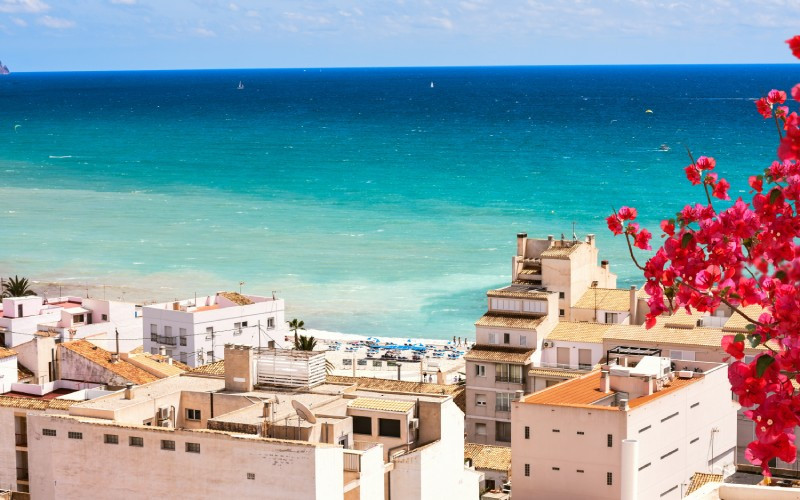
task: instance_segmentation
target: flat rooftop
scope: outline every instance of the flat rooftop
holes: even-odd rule
[[[600,390],[601,371],[597,370],[582,377],[570,380],[535,393],[523,398],[522,402],[526,404],[532,404],[605,409],[619,411],[617,407],[595,404],[617,393],[613,390],[606,394]],[[699,378],[676,378],[661,390],[649,395],[630,399],[629,404],[630,408],[636,408],[658,398],[675,392],[699,380]]]

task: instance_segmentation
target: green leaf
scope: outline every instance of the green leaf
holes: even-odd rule
[[[685,249],[686,248],[693,237],[692,233],[686,233],[682,236],[681,243],[681,248]]]
[[[776,360],[773,357],[765,354],[759,357],[757,361],[756,368],[756,374],[758,378],[762,377],[767,368]]]
[[[769,200],[769,204],[774,204],[776,200],[780,195],[780,190],[776,188],[774,188],[774,189],[770,191]]]
[[[787,276],[786,272],[782,270],[778,270],[775,274],[775,278],[781,281],[785,281],[787,277]]]
[[[745,335],[741,333],[738,334],[734,336],[734,342],[744,342],[745,338]]]
[[[755,348],[761,343],[761,339],[760,335],[749,334],[747,337],[753,349],[754,348]]]
[[[755,331],[756,327],[754,324],[750,323],[745,326],[745,329],[751,332]]]

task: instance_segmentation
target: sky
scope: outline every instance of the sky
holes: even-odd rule
[[[435,66],[746,63],[789,63],[793,60],[783,41],[800,32],[800,0],[318,0],[0,0],[0,59],[13,71],[119,70],[142,69]]]

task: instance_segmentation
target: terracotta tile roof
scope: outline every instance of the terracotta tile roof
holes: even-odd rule
[[[337,384],[353,384],[358,389],[372,391],[427,394],[448,395],[452,396],[455,403],[465,413],[466,403],[465,385],[445,384],[425,383],[365,377],[358,377],[338,376],[328,375],[326,378],[326,383]]]
[[[675,310],[672,315],[659,318],[659,323],[660,323],[669,328],[694,328],[702,317],[702,314],[688,314],[685,309],[681,307]]]
[[[746,326],[751,323],[739,314],[734,313],[723,326],[723,331],[732,331],[744,333],[747,332]],[[759,316],[765,311],[760,305],[752,305],[742,308],[742,312],[753,319],[758,320]]]
[[[724,477],[720,474],[696,473],[692,477],[690,483],[686,492],[684,496],[690,494],[703,486],[708,483],[715,482],[722,482]]]
[[[134,350],[129,351],[129,354],[139,354],[144,353],[144,349],[143,346],[139,346],[133,349]]]
[[[182,374],[190,369],[187,365],[174,361],[171,365],[166,361],[166,357],[158,355],[146,354],[142,354],[129,358],[153,371],[161,374],[165,377]]]
[[[549,248],[543,251],[540,257],[543,259],[553,259],[568,260],[572,254],[582,246],[582,242],[573,243],[572,241],[565,241],[564,247],[562,246],[560,240],[558,241],[554,241]]]
[[[529,267],[524,267],[523,269],[519,271],[519,274],[524,275],[540,275],[541,273],[541,267],[537,267],[533,268]]]
[[[464,448],[464,459],[471,459],[475,469],[486,469],[500,471],[508,473],[511,468],[511,448],[504,446],[495,446],[471,443],[465,443]]]
[[[507,363],[525,364],[530,358],[535,350],[522,347],[515,347],[496,345],[475,344],[465,355],[465,359],[469,361],[485,361]]]
[[[555,293],[544,290],[539,286],[535,286],[518,280],[516,283],[501,289],[489,290],[486,295],[489,297],[516,298],[533,299],[546,300],[549,294]],[[528,290],[523,289],[528,287]]]
[[[234,303],[240,305],[249,305],[255,303],[251,299],[241,294],[234,292],[220,292],[218,295],[222,296]]]
[[[662,319],[660,317],[658,323],[648,331],[644,326],[614,325],[604,335],[604,340],[645,343],[646,344],[705,347],[715,348],[721,351],[721,339],[727,333],[718,328],[694,327],[669,328],[662,324]],[[760,346],[754,350],[746,343],[745,352],[749,354],[759,352],[767,348]]]
[[[598,343],[602,344],[604,334],[613,326],[613,324],[578,322],[568,322],[564,321],[558,323],[556,327],[547,335],[546,340],[553,340],[579,342]]]
[[[607,394],[601,392],[599,388],[601,371],[597,370],[584,376],[555,385],[525,397],[523,402],[527,404],[538,404],[559,406],[588,407],[594,409],[605,409],[619,411],[616,407],[593,405],[591,404],[611,395],[614,391]],[[631,399],[628,404],[633,408],[643,405],[657,398],[675,391],[698,380],[697,378],[686,379],[676,378],[661,390],[650,395]]]
[[[573,371],[552,369],[542,368],[533,368],[528,371],[529,376],[540,376],[558,378],[565,379],[569,379],[578,378],[586,372],[577,372]]]
[[[86,340],[76,340],[78,341],[67,342],[59,345],[73,352],[117,375],[126,379],[135,384],[139,385],[158,380],[156,376],[123,360],[113,363],[111,361],[111,353],[94,345]]]
[[[9,357],[18,355],[17,354],[17,352],[11,349],[6,348],[4,347],[0,347],[0,359],[3,359]]]
[[[630,311],[630,290],[602,288],[589,288],[572,307],[583,309],[595,309],[609,311]]]
[[[61,399],[51,399],[31,398],[7,396],[0,396],[0,407],[10,407],[34,410],[45,410],[49,409],[62,410],[66,410],[73,405],[81,402],[81,401]]]
[[[225,375],[225,371],[224,360],[220,360],[215,362],[200,366],[189,370],[189,374],[203,375],[212,376],[222,377]]]
[[[168,356],[163,356],[159,354],[150,354],[148,353],[144,355],[148,356],[147,357],[160,363],[168,363]],[[190,366],[177,360],[176,361],[173,357],[172,362],[172,366],[176,367],[181,370],[185,372],[191,370]]]
[[[18,362],[17,364],[18,374],[18,381],[22,381],[26,379],[34,377],[34,373],[28,369]]]
[[[520,314],[492,312],[487,312],[474,324],[478,326],[501,327],[520,328],[530,329],[535,328],[545,320],[546,316],[535,316]]]
[[[348,408],[370,410],[394,412],[403,413],[407,412],[413,408],[415,403],[411,401],[400,401],[383,399],[369,398],[365,398],[359,397],[348,403]]]

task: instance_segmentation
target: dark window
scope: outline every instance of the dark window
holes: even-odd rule
[[[356,434],[372,435],[372,421],[371,417],[357,416],[353,416],[353,433]]]
[[[129,446],[136,447],[143,447],[143,439],[144,438],[140,437],[131,436],[130,438],[129,436]]]
[[[529,426],[525,426],[524,429],[524,435],[525,439],[529,439],[530,437],[530,428]]]
[[[613,473],[609,472],[607,474],[607,485],[613,485]]]
[[[612,434],[608,434],[607,437],[607,447],[612,447],[613,445],[613,436]]]
[[[118,444],[119,442],[118,435],[106,434],[104,436],[104,443],[107,444]]]
[[[161,449],[163,450],[174,451],[175,449],[175,441],[173,440],[161,440]]]
[[[254,480],[255,478],[255,473],[247,473],[247,479],[250,480]]]
[[[690,408],[694,408],[700,405],[700,402],[697,402],[695,403],[690,406]]]
[[[584,473],[584,470],[580,469],[577,469],[576,472],[579,473]]]
[[[678,488],[678,485],[676,485],[671,488],[665,491],[660,494],[660,497],[663,497],[670,493]]]
[[[639,471],[641,471],[647,468],[651,465],[651,462],[648,462],[648,463],[638,468]]]
[[[662,419],[661,420],[662,423],[678,415],[679,413],[680,412],[676,412]]]
[[[662,460],[669,456],[670,456],[675,453],[678,452],[679,449],[677,448],[665,454],[660,457]]]
[[[55,437],[57,434],[55,429],[44,429],[43,428],[42,433],[44,436],[51,436]]]
[[[530,475],[530,464],[524,464],[524,475],[527,477],[531,476]]]
[[[692,444],[698,441],[699,439],[699,437],[697,437],[693,439],[690,442],[690,444]]]
[[[510,334],[508,333],[504,333],[504,344],[510,344]]]
[[[401,429],[400,420],[392,419],[388,419],[378,418],[379,428],[379,436],[388,437],[401,437]]]
[[[560,429],[552,429],[552,432],[556,433],[560,433]]]
[[[102,321],[106,321],[108,320],[108,316],[105,314],[101,314],[101,317]]]
[[[650,429],[651,427],[651,425],[648,425],[640,429],[639,430],[638,432],[641,433],[646,431]]]
[[[559,316],[565,316],[565,310],[563,309],[559,309]]]
[[[583,431],[577,431],[577,435],[585,435],[585,432]]]
[[[187,409],[187,417],[185,417],[189,420],[201,420],[201,411],[198,409]]]
[[[505,422],[495,421],[495,439],[498,441],[507,442],[511,441],[511,422]]]
[[[493,480],[486,480],[485,483],[485,488],[486,490],[491,491],[495,489],[495,481]]]
[[[82,439],[82,434],[81,432],[77,432],[69,431],[68,434],[68,438],[71,439]]]
[[[565,292],[559,292],[559,299],[564,299],[565,297]]]
[[[560,471],[560,468],[558,467],[552,467],[552,470],[556,471]]]
[[[185,445],[185,451],[189,453],[200,453],[200,443],[193,443],[187,442]]]

